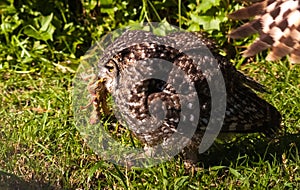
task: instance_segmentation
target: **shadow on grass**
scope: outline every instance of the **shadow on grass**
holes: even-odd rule
[[[3,190],[54,190],[58,189],[42,182],[35,182],[37,181],[32,182],[28,182],[13,174],[8,173],[3,171],[0,171],[0,189]]]
[[[284,153],[288,155],[295,155],[294,159],[299,160],[298,154],[298,150],[300,150],[300,134],[287,134],[273,139],[263,138],[258,138],[251,136],[242,136],[228,143],[221,142],[215,143],[215,145],[209,149],[205,154],[201,154],[200,162],[203,168],[207,168],[211,166],[220,165],[226,166],[243,164],[243,160],[248,159],[247,164],[256,163],[262,160],[271,162],[275,160],[282,163],[282,156]]]

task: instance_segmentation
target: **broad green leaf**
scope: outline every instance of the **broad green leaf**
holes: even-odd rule
[[[41,26],[40,30],[42,31],[46,31],[50,25],[53,18],[53,13],[52,13],[48,16],[42,16],[39,18]]]
[[[204,29],[207,30],[220,30],[220,20],[216,19],[212,19],[214,20],[211,20],[205,24],[203,26]]]
[[[24,34],[25,34],[30,37],[32,37],[39,40],[42,40],[42,38],[38,30],[35,29],[32,25],[28,25],[24,30]]]
[[[205,13],[206,12],[213,7],[219,6],[220,4],[220,0],[202,0],[199,6],[198,8],[197,6],[197,10]]]
[[[199,31],[200,29],[200,28],[199,24],[195,23],[193,23],[188,27],[188,31]]]
[[[222,22],[219,17],[204,16],[200,16],[193,14],[191,16],[192,21],[199,24],[200,25],[202,25],[204,30],[219,30],[220,28],[220,23]]]
[[[40,22],[41,27],[42,28],[38,29],[31,25],[28,25],[24,30],[24,34],[25,34],[38,40],[41,40],[46,41],[50,39],[52,42],[53,40],[53,34],[56,28],[51,24],[51,19],[52,21],[53,16],[51,13],[50,15],[45,17],[43,16],[42,16],[36,19]]]
[[[53,40],[53,35],[55,31],[56,28],[52,25],[49,25],[49,26],[45,32],[43,32],[43,35],[44,36],[44,33],[45,35],[46,33],[45,37],[42,38],[44,39],[42,40],[47,41],[49,38],[52,42]]]

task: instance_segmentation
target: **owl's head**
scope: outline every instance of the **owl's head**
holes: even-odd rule
[[[117,63],[112,59],[109,60],[109,61],[104,64],[104,65],[99,68],[100,69],[99,71],[98,78],[103,80],[105,86],[108,91],[109,92],[111,93],[116,86],[117,84],[117,78],[119,74],[119,69]]]

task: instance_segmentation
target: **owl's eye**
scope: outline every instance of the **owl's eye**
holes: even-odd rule
[[[115,64],[111,61],[110,61],[105,64],[105,68],[107,68],[109,72],[113,72],[115,67]]]

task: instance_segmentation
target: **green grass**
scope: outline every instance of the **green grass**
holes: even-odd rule
[[[294,189],[300,187],[300,160],[299,156],[300,134],[300,65],[291,65],[285,60],[276,63],[266,62],[264,54],[252,59],[243,60],[238,54],[233,61],[246,74],[263,84],[270,93],[261,95],[281,112],[283,119],[281,132],[272,140],[257,134],[232,136],[216,142],[203,156],[198,168],[186,171],[180,158],[175,158],[165,163],[146,169],[132,169],[115,165],[103,160],[88,147],[74,125],[72,109],[72,80],[80,58],[90,46],[94,42],[107,32],[133,22],[166,20],[175,25],[179,25],[178,6],[175,1],[164,2],[154,1],[150,4],[145,1],[136,5],[123,1],[102,1],[100,14],[95,12],[96,1],[84,2],[83,6],[87,15],[73,16],[79,13],[68,8],[68,4],[50,0],[46,11],[36,7],[36,1],[25,0],[22,4],[7,0],[0,3],[1,21],[0,40],[0,165],[0,189],[150,189],[269,189]],[[208,24],[197,25],[195,21],[204,20],[196,16],[205,15],[210,19],[215,12],[219,17],[219,30],[216,24],[209,32],[222,46],[227,40],[225,35],[230,28],[236,27],[237,23],[220,18],[238,7],[236,4],[229,4],[225,1],[220,1],[220,9],[213,7],[207,10],[199,10],[195,8],[196,2],[182,1],[180,22],[185,29],[196,30]],[[254,38],[234,42],[235,45],[244,45]],[[26,28],[35,28],[36,32],[29,30],[24,32]],[[47,23],[47,19],[51,20],[47,27],[43,28]],[[53,17],[45,17],[53,13]]]

